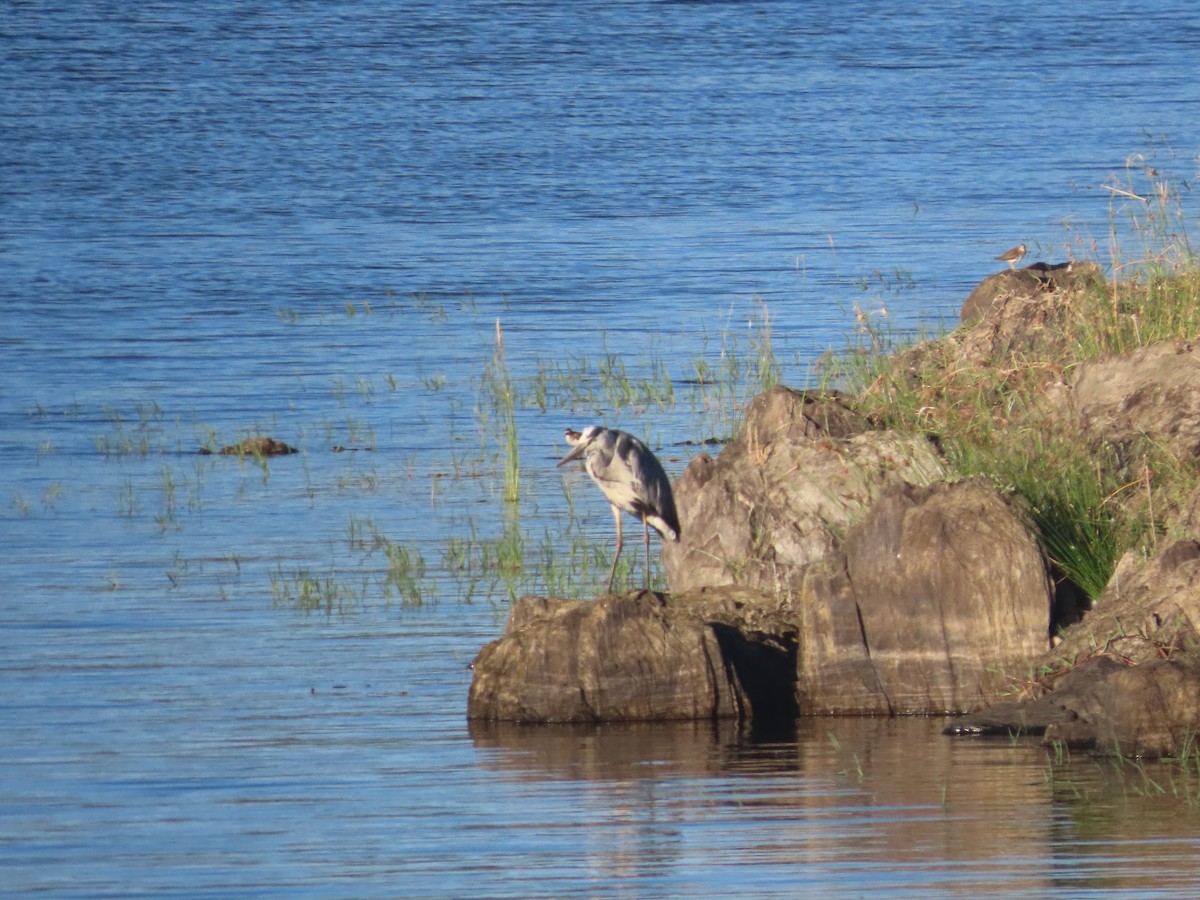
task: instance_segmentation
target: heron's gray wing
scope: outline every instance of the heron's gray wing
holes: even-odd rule
[[[679,524],[669,479],[660,463],[650,450],[637,439],[623,432],[616,432],[617,437],[597,454],[596,480],[610,501],[619,507],[646,520],[662,533],[670,532],[673,540],[679,533]]]
[[[640,511],[658,531],[674,540],[678,538],[680,528],[670,480],[660,462],[649,450],[642,447],[643,452],[636,459],[636,477],[641,486],[639,496],[644,508]]]

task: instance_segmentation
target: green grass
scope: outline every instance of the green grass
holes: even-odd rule
[[[1140,539],[1146,526],[1129,507],[1118,502],[1129,486],[1121,483],[1121,468],[1113,459],[1098,458],[1095,451],[1076,440],[1034,429],[1019,429],[1000,443],[993,434],[985,444],[960,440],[949,442],[945,448],[954,473],[963,477],[981,475],[1024,499],[1040,544],[1051,562],[1094,601],[1101,595],[1122,553]]]
[[[481,431],[486,434],[500,447],[502,463],[502,499],[510,505],[519,502],[521,491],[520,466],[520,448],[517,421],[517,388],[508,371],[501,322],[497,319],[495,325],[495,347],[492,358],[485,368],[482,381],[483,388],[476,409]]]

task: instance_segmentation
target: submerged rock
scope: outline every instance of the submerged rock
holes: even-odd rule
[[[299,451],[285,443],[270,437],[261,436],[247,438],[236,444],[223,447],[217,452],[223,455],[230,455],[264,457],[272,457],[293,454]],[[202,455],[211,455],[213,451],[203,448],[198,452]]]

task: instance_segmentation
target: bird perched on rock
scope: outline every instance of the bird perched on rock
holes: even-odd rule
[[[660,462],[642,442],[628,432],[591,425],[578,432],[567,428],[564,439],[574,447],[557,465],[563,465],[583,455],[587,472],[610,502],[616,525],[616,545],[607,590],[611,592],[617,562],[623,545],[621,511],[629,512],[641,520],[644,532],[645,560],[645,585],[649,588],[649,527],[653,527],[663,539],[677,541],[681,532],[670,482]]]
[[[1023,243],[1011,249],[1010,249],[994,258],[998,260],[1007,262],[1011,269],[1015,269],[1015,265],[1026,255],[1027,245]]]

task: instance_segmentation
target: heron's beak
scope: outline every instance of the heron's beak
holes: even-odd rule
[[[560,467],[565,464],[580,457],[584,452],[586,448],[586,444],[579,444],[574,447],[564,458],[557,463],[557,467]]]

